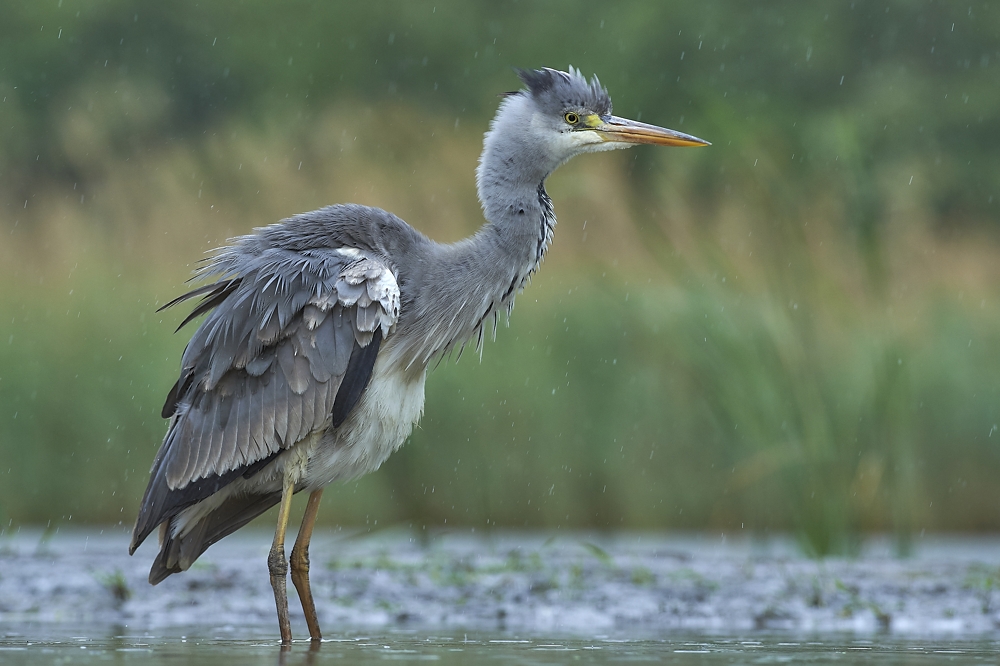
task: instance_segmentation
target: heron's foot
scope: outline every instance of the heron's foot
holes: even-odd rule
[[[271,584],[274,594],[282,645],[290,645],[292,637],[288,609],[286,582],[288,567],[283,548],[278,549],[272,548],[268,557],[268,566]]]

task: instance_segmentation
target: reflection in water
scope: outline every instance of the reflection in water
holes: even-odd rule
[[[101,638],[70,632],[62,636],[39,635],[35,627],[22,627],[16,631],[8,626],[0,640],[0,663],[14,666],[68,662],[76,664],[180,664],[221,666],[250,664],[291,666],[336,663],[365,663],[434,661],[445,664],[496,663],[560,664],[565,663],[601,664],[668,661],[680,664],[782,663],[838,664],[863,663],[892,664],[962,662],[995,663],[998,641],[956,642],[899,642],[850,638],[815,640],[774,636],[728,637],[674,637],[634,640],[611,636],[550,638],[507,635],[430,635],[411,632],[348,636],[323,640],[322,644],[302,640],[283,650],[272,637],[237,641],[223,636],[186,634],[162,635],[121,633]]]
[[[308,648],[301,663],[309,665],[316,663],[316,658],[322,647],[322,642],[317,640],[310,640]],[[281,666],[292,663],[300,663],[292,660],[291,657],[294,654],[293,647],[289,645],[280,645],[278,649],[278,664]]]

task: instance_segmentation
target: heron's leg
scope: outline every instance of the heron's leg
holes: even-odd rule
[[[277,526],[272,546],[268,558],[268,567],[270,575],[270,580],[274,593],[282,645],[291,645],[291,631],[288,613],[288,605],[286,589],[286,577],[288,569],[288,564],[285,558],[284,542],[294,488],[294,481],[291,474],[286,474],[284,479]]]
[[[290,563],[292,581],[298,593],[303,608],[311,639],[318,642],[321,638],[321,634],[311,590],[309,578],[309,546],[323,491],[319,489],[310,494],[300,528],[291,554]]]

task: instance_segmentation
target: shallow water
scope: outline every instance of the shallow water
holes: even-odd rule
[[[758,630],[799,636],[890,635],[896,638],[982,640],[1000,639],[1000,539],[919,539],[912,557],[900,559],[874,539],[858,557],[812,560],[802,557],[788,539],[757,541],[682,535],[494,532],[489,534],[455,532],[426,535],[400,530],[369,534],[317,533],[313,539],[311,579],[321,625],[329,631],[516,632],[538,635],[613,635],[624,632],[629,637],[676,635],[749,635]],[[121,530],[84,530],[46,535],[25,530],[0,536],[0,633],[8,626],[72,626],[127,627],[129,632],[172,632],[177,627],[275,628],[274,603],[266,566],[271,533],[247,529],[210,548],[191,570],[151,587],[145,580],[156,544],[146,544],[132,558],[127,555],[128,535]],[[302,636],[305,626],[299,603],[290,603],[294,637]]]
[[[914,556],[900,560],[875,540],[856,558],[805,559],[787,539],[761,542],[692,535],[619,534],[445,533],[425,537],[404,531],[354,535],[318,532],[313,543],[313,587],[321,624],[329,638],[314,650],[303,640],[284,653],[277,644],[274,602],[265,565],[271,534],[247,529],[214,546],[191,570],[151,588],[145,579],[154,548],[146,546],[130,559],[127,554],[127,535],[119,530],[44,534],[28,531],[0,536],[0,664],[300,664],[435,661],[447,663],[523,663],[527,664],[653,662],[689,664],[786,663],[1000,663],[1000,538],[919,540]],[[307,636],[301,609],[290,587],[293,636]]]
[[[944,642],[859,640],[849,637],[817,640],[776,636],[732,637],[676,637],[636,640],[605,636],[590,638],[529,637],[510,634],[428,634],[402,631],[341,636],[327,639],[317,646],[303,640],[283,652],[272,637],[262,634],[257,638],[234,638],[226,632],[218,635],[189,633],[150,634],[114,633],[102,637],[93,632],[58,632],[52,628],[25,628],[5,629],[0,641],[0,663],[13,666],[41,664],[209,664],[213,666],[267,664],[296,664],[412,662],[432,661],[444,664],[516,663],[521,664],[604,664],[662,662],[681,664],[768,664],[772,663],[843,664],[931,664],[954,663],[1000,664],[997,641]]]

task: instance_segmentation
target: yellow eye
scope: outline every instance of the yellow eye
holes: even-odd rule
[[[579,115],[574,112],[567,112],[564,116],[565,121],[569,124],[574,125],[578,124],[580,120]]]

